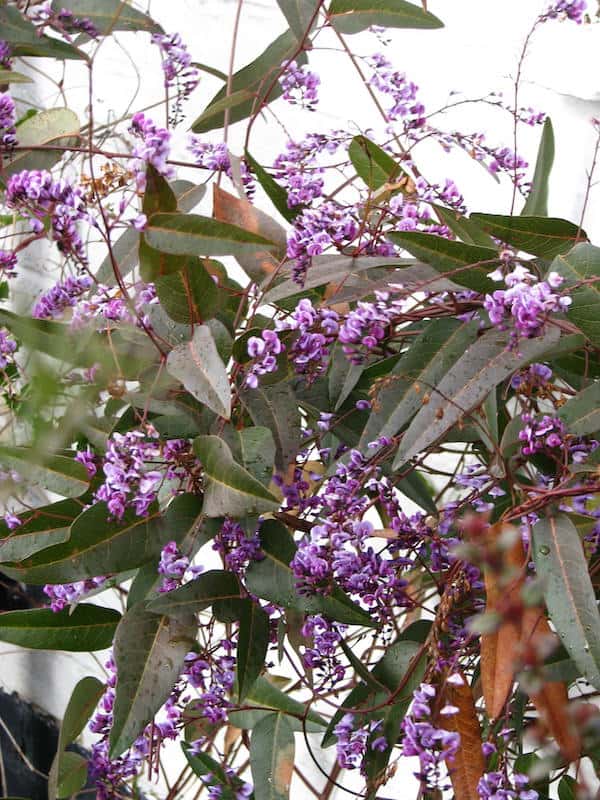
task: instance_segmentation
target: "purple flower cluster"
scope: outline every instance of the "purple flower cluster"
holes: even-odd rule
[[[302,284],[313,256],[320,255],[329,247],[334,246],[339,249],[353,241],[357,235],[359,228],[354,212],[349,208],[342,207],[330,201],[325,201],[318,207],[305,209],[294,219],[294,228],[287,240],[287,257],[296,261],[293,267],[293,276],[295,281]]]
[[[17,142],[15,125],[16,121],[16,115],[14,102],[11,96],[8,92],[0,93],[0,152],[10,152]]]
[[[235,660],[231,654],[234,644],[230,639],[222,639],[220,645],[225,654],[219,655],[213,654],[209,656],[191,652],[186,656],[183,674],[191,686],[201,691],[200,697],[194,701],[194,710],[214,723],[224,722],[227,718],[227,711],[230,706],[228,698],[235,681]]]
[[[127,507],[133,507],[137,515],[142,516],[147,514],[150,505],[156,498],[158,489],[163,479],[163,472],[158,469],[148,469],[147,462],[156,461],[160,456],[160,448],[156,440],[157,433],[151,431],[150,436],[139,430],[133,430],[124,434],[114,433],[108,440],[102,465],[105,481],[95,493],[96,500],[106,502],[110,514],[117,519],[121,519]]]
[[[574,21],[578,24],[582,24],[584,15],[587,8],[587,0],[556,0],[553,4],[549,6],[545,13],[540,18],[541,21],[545,21],[558,18],[563,19],[568,19]]]
[[[12,66],[11,48],[9,44],[4,40],[0,39],[0,67],[7,70],[10,70]]]
[[[182,585],[186,580],[195,578],[203,569],[201,566],[190,566],[190,559],[179,551],[176,541],[171,541],[162,549],[158,569],[158,573],[164,576],[162,583],[158,590],[161,593],[172,591]]]
[[[327,369],[331,346],[335,341],[339,332],[339,316],[334,310],[324,307],[316,309],[308,298],[299,301],[291,315],[282,321],[277,321],[276,325],[279,331],[287,330],[298,332],[290,348],[290,357],[298,374],[307,375],[310,382]]]
[[[18,347],[17,343],[7,329],[1,327],[0,332],[0,369],[4,370],[10,363],[14,363],[13,356]]]
[[[320,615],[308,615],[302,629],[302,635],[308,639],[312,639],[312,645],[305,647],[303,658],[304,663],[307,667],[318,670],[322,685],[326,684],[333,687],[345,678],[345,669],[338,655],[338,647],[347,626],[329,620]]]
[[[174,169],[168,163],[171,134],[167,129],[160,127],[140,111],[133,116],[131,121],[130,132],[142,141],[135,145],[133,152],[134,159],[133,166],[138,192],[144,192],[146,184],[146,165],[150,164],[162,175],[167,178],[173,177]]]
[[[452,761],[460,746],[460,737],[458,733],[436,727],[432,722],[431,704],[437,694],[435,688],[423,682],[413,694],[413,702],[409,713],[403,721],[401,726],[403,735],[402,750],[404,756],[418,756],[421,768],[414,774],[421,782],[424,788],[444,790],[449,788],[446,764],[446,760]],[[458,709],[451,707],[446,710],[447,714],[457,713]]]
[[[56,284],[40,296],[32,311],[32,317],[39,319],[54,319],[60,317],[67,308],[75,306],[81,297],[93,284],[93,279],[88,275],[83,275],[79,277],[69,277],[64,281]]]
[[[253,359],[253,363],[246,374],[245,381],[245,385],[250,388],[254,389],[258,387],[260,376],[276,371],[277,367],[277,356],[285,350],[285,347],[280,340],[277,332],[268,329],[262,331],[261,337],[252,336],[248,338],[247,347],[247,351],[250,358]]]
[[[16,253],[8,250],[0,249],[0,277],[10,278],[16,275],[16,269],[18,261]]]
[[[130,288],[129,301],[122,296],[119,289],[111,288],[99,283],[95,288],[95,292],[87,298],[76,305],[71,324],[73,328],[77,328],[90,322],[104,320],[107,324],[101,324],[100,329],[110,327],[110,323],[119,322],[135,325],[139,327],[151,328],[151,322],[146,312],[146,306],[157,303],[158,301],[154,284],[147,284],[140,281],[136,283]]]
[[[483,775],[478,784],[477,789],[478,794],[481,800],[538,800],[538,792],[532,789],[525,788],[529,785],[529,779],[527,775],[518,773],[514,773],[512,777],[512,785],[505,773],[499,772],[490,772]]]
[[[90,221],[80,187],[62,179],[55,181],[49,171],[24,170],[11,176],[8,182],[5,199],[7,206],[19,211],[30,220],[35,234],[41,234],[44,230],[44,221],[50,219],[52,237],[61,252],[78,260],[83,264],[87,264],[85,248],[77,227],[78,222],[83,220]]]
[[[284,91],[283,98],[292,104],[298,104],[303,108],[310,111],[315,110],[318,100],[318,87],[320,84],[320,78],[316,73],[309,70],[307,66],[299,66],[294,59],[288,63],[282,64],[283,72],[279,79],[280,85]]]
[[[217,143],[203,142],[199,137],[191,136],[188,145],[188,149],[193,156],[196,165],[202,168],[223,173],[233,180],[233,170],[230,156],[227,145],[223,142]],[[252,198],[255,190],[254,181],[246,160],[242,158],[239,160],[240,178],[248,197]]]
[[[213,549],[220,553],[226,569],[232,571],[239,577],[243,577],[247,566],[252,561],[262,559],[258,530],[248,535],[240,524],[231,518],[226,517],[220,530],[213,541]]]
[[[547,280],[538,282],[534,275],[522,265],[518,265],[503,278],[508,289],[498,290],[485,296],[484,307],[488,313],[492,324],[503,329],[507,328],[506,317],[512,317],[514,328],[514,343],[520,338],[531,338],[541,335],[550,312],[566,311],[572,302],[570,297],[558,295],[555,291],[565,280],[555,272],[549,272]],[[502,280],[502,274],[499,269],[489,275],[495,280]]]
[[[509,174],[517,187],[523,190],[527,188],[526,177],[526,171],[529,165],[527,161],[506,146],[492,151],[493,160],[489,164],[488,168],[493,175],[502,172]]]
[[[388,120],[395,120],[402,119],[407,130],[417,129],[423,127],[425,123],[425,109],[423,104],[417,100],[418,86],[407,79],[405,73],[394,70],[388,59],[383,54],[375,54],[366,60],[373,71],[369,83],[382,93],[389,96],[392,102],[391,106],[387,111]]]
[[[99,38],[100,33],[90,18],[76,16],[71,10],[64,8],[57,12],[52,9],[51,0],[47,0],[42,5],[35,9],[31,17],[33,21],[39,25],[40,34],[45,26],[52,25],[58,29],[64,34],[77,33],[83,33],[94,39]],[[64,36],[69,40],[70,36]]]
[[[369,722],[359,727],[355,727],[355,717],[351,714],[345,714],[334,729],[334,733],[337,738],[336,747],[336,753],[338,764],[345,769],[351,769],[362,768],[364,759],[367,749],[368,740],[381,724],[381,720]],[[385,750],[388,745],[386,739],[381,735],[372,740],[371,748],[375,750]]]
[[[546,365],[539,363],[533,363],[525,370],[519,372],[514,375],[511,380],[511,387],[516,391],[520,393],[526,393],[546,386],[552,377],[552,370]]]
[[[105,584],[107,578],[103,576],[98,576],[93,578],[71,583],[53,585],[48,584],[43,587],[44,592],[51,601],[50,606],[53,612],[58,612],[70,605],[76,604],[83,596]]]
[[[305,139],[298,142],[290,140],[286,143],[286,150],[277,156],[273,165],[275,171],[274,176],[284,187],[288,193],[287,202],[290,208],[300,205],[307,205],[322,195],[324,183],[323,177],[325,170],[323,166],[318,163],[318,156],[325,154],[333,154],[350,138],[345,131],[333,131],[329,134],[308,134]]]
[[[375,291],[375,302],[361,301],[349,312],[340,328],[339,335],[339,340],[342,344],[344,353],[353,363],[360,364],[365,359],[366,355],[375,349],[389,334],[389,328],[397,317],[401,314],[404,307],[404,301],[396,299],[391,301],[389,292]]]
[[[539,452],[560,448],[564,450],[570,459],[575,463],[583,463],[593,451],[597,449],[599,445],[598,441],[587,437],[576,437],[568,434],[566,427],[560,418],[545,415],[538,419],[531,414],[525,413],[521,418],[524,424],[523,428],[519,433],[519,440],[523,443],[521,449],[522,455],[529,456]]]
[[[165,83],[165,89],[175,89],[176,93],[175,107],[172,116],[173,124],[177,122],[180,116],[182,103],[187,99],[199,83],[200,75],[199,70],[193,65],[191,56],[179,33],[169,34],[154,33],[151,41],[159,47],[161,53]]]

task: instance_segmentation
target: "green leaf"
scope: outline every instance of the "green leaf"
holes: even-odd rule
[[[380,147],[363,135],[354,137],[348,149],[348,155],[358,175],[372,191],[378,189],[398,176],[401,172],[400,166]]]
[[[220,357],[210,328],[206,325],[198,325],[194,331],[193,338],[188,342],[173,348],[169,354],[166,363],[168,372],[182,382],[187,391],[199,401],[207,406],[220,416],[229,419],[231,414],[231,390],[226,369]]]
[[[450,240],[439,236],[416,232],[395,232],[387,235],[393,242],[407,250],[416,257],[431,265],[436,271],[446,275],[456,283],[481,293],[492,291],[497,287],[488,276],[498,262],[498,251],[493,249]]]
[[[579,230],[578,226],[564,219],[534,216],[508,216],[476,213],[472,213],[470,218],[492,236],[520,250],[545,259],[553,258],[568,251],[579,241],[583,241],[587,239],[585,232]]]
[[[0,6],[0,31],[2,31],[2,38],[11,45],[12,56],[23,56],[46,57],[58,59],[86,59],[86,55],[72,45],[58,39],[39,34],[39,29],[23,16],[16,7],[4,4]]]
[[[544,585],[544,595],[550,617],[562,643],[585,677],[595,688],[600,688],[600,618],[587,563],[577,529],[569,517],[564,514],[559,514],[555,517],[543,518],[533,526],[533,554],[537,572]]]
[[[7,612],[0,614],[0,640],[32,649],[59,650],[78,652],[101,650],[110,646],[120,617],[119,613],[113,610],[90,604],[79,604],[72,611],[65,609],[56,613],[49,609],[32,609]]]
[[[256,176],[259,183],[277,210],[287,222],[292,222],[299,212],[299,207],[289,208],[287,200],[288,196],[286,190],[272,178],[270,174],[256,161],[246,149],[245,154],[245,159]]]
[[[227,88],[223,87],[213,98],[205,110],[193,123],[192,130],[196,133],[203,133],[210,130],[222,128],[224,124],[225,109],[229,108],[229,119],[230,125],[243,119],[258,111],[261,106],[279,97],[283,91],[276,78],[280,72],[282,63],[294,57],[299,65],[306,64],[306,56],[304,52],[297,54],[298,44],[296,36],[292,31],[288,30],[271,43],[255,60],[234,74],[231,83],[231,96],[227,98]]]
[[[259,722],[252,732],[250,743],[250,763],[253,779],[255,800],[286,800],[289,796],[290,783],[293,773],[295,752],[294,733],[290,723],[284,714],[270,714]]]
[[[569,433],[575,436],[584,436],[595,432],[600,429],[600,382],[596,381],[572,398],[558,410],[558,416],[565,424]]]
[[[272,478],[275,455],[275,446],[272,433],[268,428],[260,426],[252,426],[236,432],[239,445],[242,462],[247,471],[264,486],[268,488]]]
[[[364,449],[368,443],[381,436],[392,437],[424,406],[424,398],[431,395],[442,378],[476,338],[478,331],[478,324],[474,322],[464,324],[454,319],[440,319],[429,322],[421,335],[416,338],[407,352],[384,379],[381,387],[373,396],[373,406],[358,447]]]
[[[174,497],[164,513],[152,508],[146,517],[139,517],[134,510],[128,510],[121,521],[109,520],[109,513],[105,503],[98,503],[85,510],[72,524],[70,539],[64,543],[52,546],[18,564],[4,565],[2,571],[15,579],[35,584],[71,582],[100,575],[114,574],[136,568],[150,560],[159,558],[161,549],[171,540],[178,542],[198,527],[202,508],[201,498],[188,494]]]
[[[277,245],[261,236],[249,232],[236,226],[207,217],[193,214],[165,213],[157,213],[150,218],[145,234],[147,242],[153,247],[163,252],[179,255],[202,256],[214,256],[252,254],[262,250],[276,249]]]
[[[228,775],[221,764],[205,752],[192,753],[188,745],[182,742],[182,749],[190,767],[195,774],[203,779],[203,785],[211,787],[219,786],[222,790],[219,796],[223,800],[235,800],[242,796],[240,792],[244,785],[245,781],[235,775]],[[248,800],[254,800],[253,792]]]
[[[181,621],[154,614],[137,605],[125,612],[116,633],[114,644],[114,655],[118,674],[113,715],[114,721],[110,736],[110,756],[114,758],[126,750],[143,730],[167,699],[181,672],[185,656],[192,646],[195,636],[195,628],[192,619]]]
[[[80,735],[95,709],[105,690],[105,685],[95,677],[88,676],[81,679],[74,688],[65,711],[59,736],[58,750],[59,754]]]
[[[245,469],[234,461],[230,450],[226,443],[216,436],[200,436],[194,440],[194,451],[201,461],[204,468],[205,487],[203,513],[210,517],[217,517],[227,515],[238,517],[249,514],[275,510],[280,506],[273,495]]]
[[[327,724],[321,716],[312,710],[308,710],[305,704],[296,700],[278,688],[265,677],[260,676],[256,681],[246,697],[245,710],[241,711],[230,711],[230,723],[244,729],[253,729],[258,722],[271,713],[270,709],[281,712],[287,715],[294,730],[302,731],[304,723],[307,732],[318,732],[323,730]]]
[[[527,216],[545,217],[548,213],[548,203],[549,179],[554,159],[554,136],[552,124],[550,118],[545,119],[537,157],[534,175],[529,193],[521,214]]]
[[[240,584],[235,574],[221,570],[211,570],[197,576],[194,580],[172,591],[160,595],[150,602],[147,607],[151,612],[174,616],[187,615],[205,610],[219,600],[238,599],[241,595]]]
[[[179,323],[192,324],[205,321],[215,316],[221,305],[219,289],[205,265],[211,265],[210,259],[194,259],[192,264],[183,267],[173,274],[164,275],[155,279],[156,289],[161,305],[172,320]]]
[[[318,17],[318,4],[317,0],[277,0],[277,4],[285,17],[291,30],[294,34],[298,42],[302,42],[307,34],[314,25]]]
[[[587,244],[578,244],[569,252],[564,255],[560,255],[552,262],[551,270],[556,272],[565,279],[560,291],[567,292],[573,301],[568,311],[568,317],[596,346],[600,345],[600,248]]]
[[[238,701],[241,705],[258,678],[264,666],[270,639],[270,630],[269,617],[263,609],[256,603],[249,599],[243,599],[240,608],[236,674]]]
[[[41,111],[23,122],[19,127],[18,134],[19,146],[56,146],[57,150],[37,151],[18,150],[3,166],[4,175],[8,176],[22,170],[40,170],[49,169],[63,157],[65,148],[76,145],[79,141],[80,123],[76,113],[66,108],[53,108]],[[0,20],[2,13],[0,9]]]
[[[329,397],[336,411],[342,406],[357,384],[364,370],[364,365],[360,364],[355,364],[344,354],[342,344],[338,342],[333,346],[328,374],[328,385]]]
[[[69,529],[73,521],[82,511],[83,506],[80,501],[70,499],[61,501],[17,515],[22,524],[12,532],[4,521],[0,521],[0,562],[7,561],[18,561],[26,558],[48,547],[65,542],[69,537]]]
[[[48,800],[53,800],[71,797],[84,787],[87,781],[88,773],[88,760],[78,753],[67,751],[55,757],[48,779]]]
[[[578,796],[577,785],[577,781],[571,776],[567,775],[563,775],[558,784],[558,794],[559,800],[577,800]]]
[[[84,17],[92,22],[98,31],[103,35],[107,35],[117,30],[124,31],[131,31],[162,32],[162,28],[147,15],[139,11],[124,0],[73,0],[53,0],[52,6],[53,10],[59,12],[63,9],[71,10],[76,17]]]
[[[6,69],[0,69],[0,85],[4,84],[17,83],[31,83],[33,79],[26,75]]]
[[[432,203],[431,207],[442,223],[446,225],[455,235],[459,239],[467,244],[477,245],[489,248],[495,248],[496,245],[492,238],[487,234],[474,222],[453,209],[449,209]]]
[[[247,585],[252,594],[286,608],[290,607],[311,614],[322,614],[333,620],[350,624],[373,627],[374,623],[369,614],[355,605],[339,587],[334,586],[328,595],[315,594],[310,596],[299,595],[295,587],[295,580],[290,565],[297,549],[293,539],[285,526],[274,520],[267,520],[262,523],[260,530],[260,539],[265,558],[251,563],[247,571]]]
[[[240,390],[240,398],[255,425],[264,426],[271,430],[275,444],[275,464],[279,472],[284,472],[290,464],[294,462],[301,442],[300,430],[301,422],[298,404],[290,384],[285,381],[274,385],[259,385],[255,390],[245,387]]]
[[[444,376],[432,392],[430,402],[419,411],[404,434],[392,467],[396,470],[418,453],[425,450],[439,439],[459,421],[469,422],[471,412],[484,401],[488,393],[520,367],[536,359],[559,339],[560,334],[557,328],[550,327],[542,337],[519,341],[518,351],[509,348],[509,333],[490,330],[473,343]]]
[[[41,457],[33,448],[23,447],[0,446],[0,460],[5,468],[14,469],[30,481],[64,497],[78,497],[88,489],[89,479],[85,467],[73,458],[59,455],[51,455],[45,458]],[[38,458],[42,463],[36,463]]]
[[[332,26],[340,33],[352,34],[357,33],[373,25],[388,27],[420,29],[434,29],[443,27],[443,23],[436,17],[422,7],[400,0],[332,0],[328,13]]]

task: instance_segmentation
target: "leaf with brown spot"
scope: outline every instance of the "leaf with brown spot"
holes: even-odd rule
[[[252,280],[260,282],[276,270],[285,254],[286,246],[286,233],[282,226],[264,212],[252,205],[248,200],[239,198],[213,184],[213,215],[216,220],[234,225],[249,232],[263,237],[276,245],[277,249],[272,252],[268,250],[257,250],[253,252],[241,252],[235,254],[236,259]]]
[[[254,794],[255,800],[288,800],[294,765],[295,746],[293,729],[287,717],[282,713],[268,715],[257,723],[251,735],[250,748],[250,761],[254,787]]]
[[[485,708],[490,719],[496,719],[502,712],[513,686],[521,641],[520,625],[508,619],[503,619],[496,631],[481,635],[481,677]],[[485,612],[502,614],[502,610],[520,602],[520,592],[524,581],[523,566],[525,562],[525,555],[520,537],[513,527],[516,538],[514,544],[503,552],[503,564],[499,573],[486,568],[484,575],[487,600]],[[495,544],[502,533],[506,533],[508,527],[498,524],[491,527],[488,534],[490,545]]]
[[[581,739],[573,721],[568,711],[568,691],[567,686],[564,682],[557,681],[542,683],[538,692],[530,692],[530,697],[549,732],[556,742],[566,760],[570,762],[576,760],[581,755]],[[538,649],[544,639],[551,638],[559,642],[556,634],[551,628],[546,618],[544,609],[540,607],[530,607],[525,610],[522,623],[522,645]]]
[[[459,686],[446,685],[444,692],[444,701],[460,709],[456,714],[442,717],[442,726],[447,730],[457,732],[460,736],[460,746],[454,759],[446,761],[453,787],[455,800],[479,800],[477,785],[485,770],[485,763],[481,748],[482,741],[480,725],[473,699],[472,691],[466,682]]]

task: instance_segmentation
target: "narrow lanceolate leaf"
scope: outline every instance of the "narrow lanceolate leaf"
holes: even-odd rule
[[[475,222],[456,211],[456,210],[433,204],[432,209],[439,218],[441,222],[447,226],[463,243],[477,245],[489,248],[496,247],[495,243],[491,237],[480,228]]]
[[[530,216],[545,217],[548,213],[548,201],[549,179],[553,164],[555,151],[553,127],[550,118],[546,118],[543,128],[531,188],[522,211],[522,216]]]
[[[53,0],[52,7],[54,11],[59,12],[63,9],[69,10],[76,16],[91,20],[95,27],[103,36],[117,30],[132,31],[162,32],[162,28],[147,15],[135,9],[128,3],[121,0],[81,0]]]
[[[88,770],[88,759],[76,752],[67,751],[55,757],[48,778],[48,800],[60,800],[74,796],[84,787],[87,780]]]
[[[555,681],[545,680],[541,683],[538,691],[530,692],[530,697],[546,726],[568,762],[575,761],[581,755],[581,738],[569,710],[568,685],[563,681]],[[554,640],[558,648],[558,637],[551,629],[546,618],[544,609],[537,607],[527,607],[524,612],[522,622],[522,639],[523,647],[529,647],[540,653],[544,647],[548,647],[548,643]]]
[[[239,618],[239,631],[237,653],[237,665],[236,672],[238,701],[241,705],[258,678],[264,666],[270,638],[269,618],[265,611],[255,602],[246,598],[242,603]]]
[[[153,612],[172,616],[199,612],[208,608],[218,601],[240,598],[241,593],[239,581],[233,573],[221,570],[210,570],[200,575],[192,581],[172,591],[160,595],[148,604],[148,610]]]
[[[278,688],[264,676],[260,676],[251,688],[244,704],[245,710],[230,712],[230,722],[241,729],[253,729],[258,722],[273,711],[277,711],[287,715],[292,727],[296,731],[320,732],[327,726],[326,721],[318,714],[289,694]]]
[[[558,329],[550,326],[542,337],[520,341],[518,350],[508,349],[509,337],[507,333],[491,330],[475,341],[445,375],[431,395],[430,402],[417,413],[403,437],[393,465],[396,469],[438,440],[455,424],[460,421],[470,422],[468,416],[486,397],[489,391],[503,381],[521,366],[537,358],[557,341],[560,335]]]
[[[492,236],[520,250],[545,259],[553,258],[557,255],[568,252],[577,242],[587,241],[586,233],[579,230],[577,225],[562,219],[536,216],[509,216],[475,213],[469,217]]]
[[[569,433],[575,436],[584,436],[595,432],[600,429],[600,381],[596,381],[570,399],[566,404],[559,409],[558,415],[565,424]]]
[[[284,714],[271,714],[257,724],[252,733],[250,743],[250,761],[254,787],[254,794],[255,800],[287,800],[293,772],[295,751],[294,734],[290,723]]]
[[[281,216],[289,222],[293,222],[294,218],[298,213],[301,207],[289,208],[287,201],[287,191],[278,183],[271,176],[253,157],[246,149],[245,154],[245,159],[256,176],[259,183]]]
[[[167,699],[181,671],[185,656],[193,645],[195,630],[192,619],[181,621],[154,614],[137,605],[126,612],[116,632],[114,644],[114,655],[118,674],[114,710],[114,720],[110,738],[110,756],[116,757],[126,750],[141,733]]]
[[[444,27],[439,19],[419,5],[399,0],[333,0],[329,8],[328,15],[333,26],[338,32],[352,34],[357,33],[373,25],[389,27],[421,29],[432,29]]]
[[[0,7],[0,29],[2,33],[2,38],[11,45],[11,55],[18,56],[25,56],[46,57],[62,59],[86,59],[86,55],[71,44],[42,34],[37,26],[20,13],[17,7],[3,3]]]
[[[18,140],[20,146],[56,146],[57,150],[36,151],[18,150],[3,167],[4,176],[8,176],[24,169],[49,169],[63,157],[63,147],[73,146],[77,144],[80,130],[80,123],[76,113],[66,108],[55,108],[42,111],[23,122],[18,129]],[[3,26],[0,21],[0,31]],[[0,20],[2,13],[0,8]]]
[[[281,261],[285,256],[286,246],[286,233],[282,226],[247,200],[238,198],[214,184],[213,189],[213,214],[216,220],[232,225],[263,238],[276,246],[261,250],[255,249],[251,252],[240,251],[235,255],[238,262],[252,280],[256,282],[261,282],[278,268]]]
[[[576,527],[566,514],[541,519],[533,528],[534,540],[533,550],[537,573],[544,582],[544,594],[549,615],[563,644],[587,680],[596,688],[600,688],[600,617],[596,603],[595,595],[581,541]]]
[[[0,521],[0,562],[20,561],[48,547],[65,542],[69,537],[69,528],[76,518],[82,512],[83,502],[72,499],[68,499],[36,509],[22,513],[18,515],[21,525],[12,531],[4,521]]]
[[[525,555],[520,537],[513,528],[512,533],[517,537],[514,544],[506,550],[502,550],[502,563],[500,571],[484,568],[484,575],[486,594],[486,614],[498,613],[501,618],[499,626],[495,631],[481,634],[481,677],[485,708],[490,719],[494,720],[498,718],[504,709],[515,680],[515,672],[521,640],[521,632],[518,625],[511,620],[502,618],[503,608],[510,607],[511,602],[518,604],[524,579]],[[507,533],[507,526],[496,524],[490,530],[490,542]]]
[[[348,155],[358,175],[370,189],[376,190],[398,177],[401,172],[401,168],[388,153],[362,134],[353,138],[348,150]]]
[[[600,248],[587,244],[578,244],[571,252],[559,256],[552,262],[551,270],[556,272],[565,279],[560,290],[567,291],[572,300],[568,313],[569,318],[596,346],[600,346]]]
[[[276,243],[242,228],[212,218],[194,214],[158,213],[150,218],[145,234],[146,240],[151,247],[168,254],[197,256],[252,255],[256,253],[278,249]]]
[[[437,271],[448,276],[453,282],[482,293],[492,291],[496,288],[494,283],[488,276],[498,262],[498,250],[449,240],[443,237],[417,232],[389,233],[390,239],[416,257],[429,264]]]
[[[0,446],[0,459],[5,469],[14,469],[32,483],[36,483],[48,490],[68,498],[78,497],[86,491],[89,485],[89,479],[84,466],[70,457],[58,455],[44,456],[27,447],[20,447]]]
[[[426,402],[431,396],[432,390],[477,336],[477,323],[462,324],[454,319],[432,320],[420,336],[416,338],[408,351],[394,367],[373,395],[372,409],[358,446],[362,448],[380,436],[390,437],[395,435]]]
[[[88,604],[80,604],[71,612],[67,609],[56,613],[48,609],[32,609],[0,613],[0,640],[33,649],[60,650],[79,652],[101,650],[110,646],[121,615],[114,610]]]
[[[4,84],[15,83],[32,83],[32,78],[29,77],[21,73],[15,72],[11,70],[5,69],[0,69],[0,85]]]
[[[157,292],[161,306],[173,321],[184,324],[195,324],[203,322],[215,316],[220,307],[222,298],[219,290],[211,274],[206,267],[219,262],[213,262],[209,259],[194,259],[192,264],[185,266],[174,273],[156,278],[155,283]]]
[[[289,465],[294,462],[300,446],[300,415],[298,403],[290,384],[285,381],[271,386],[267,385],[263,386],[259,385],[256,389],[243,388],[240,392],[240,398],[255,425],[264,426],[271,430],[275,444],[275,464],[279,472],[284,473]]]
[[[259,597],[287,608],[292,608],[312,614],[323,614],[334,620],[350,624],[374,626],[370,615],[355,605],[339,587],[334,587],[327,596],[316,594],[310,596],[300,595],[295,588],[295,581],[290,564],[296,552],[296,547],[292,537],[283,525],[273,520],[268,520],[261,525],[260,534],[261,545],[265,558],[250,565],[247,572],[247,585],[251,592]]]
[[[159,557],[161,549],[170,541],[180,541],[199,526],[202,504],[201,498],[188,494],[175,497],[163,514],[154,508],[146,517],[140,517],[132,510],[128,511],[120,521],[111,521],[109,511],[104,503],[98,503],[85,510],[72,524],[68,541],[52,546],[17,564],[3,565],[2,571],[15,579],[35,584],[50,583],[65,583],[101,575],[114,574],[138,567],[150,560]]]
[[[480,726],[471,689],[466,682],[459,686],[446,685],[444,696],[447,703],[458,708],[458,712],[452,715],[444,716],[441,723],[445,729],[456,732],[460,735],[460,746],[454,758],[446,761],[449,771],[453,789],[456,800],[479,800],[477,786],[485,770],[485,761],[481,750],[482,738]]]
[[[230,124],[240,121],[257,112],[264,105],[280,96],[284,92],[277,80],[283,63],[293,58],[301,65],[307,62],[306,52],[302,51],[298,54],[298,41],[295,32],[288,30],[275,40],[252,62],[234,74],[231,83],[231,96],[228,97],[227,87],[223,87],[213,98],[205,110],[193,123],[192,129],[196,134],[223,127],[226,107],[229,109],[229,120]]]
[[[237,517],[249,514],[276,510],[279,505],[275,497],[255,478],[243,467],[235,461],[227,444],[217,436],[199,436],[194,442],[194,450],[200,459],[204,468],[205,487],[203,513],[210,517],[229,515]]]
[[[200,325],[195,328],[192,340],[174,348],[167,357],[167,371],[181,382],[190,394],[220,416],[229,419],[231,412],[231,391],[225,366],[218,353],[211,330],[207,325]]]
[[[105,685],[95,677],[88,676],[81,679],[74,688],[65,711],[59,736],[58,751],[62,751],[80,735],[95,709],[97,704],[105,689]]]

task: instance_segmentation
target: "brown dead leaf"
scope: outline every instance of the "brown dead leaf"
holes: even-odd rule
[[[286,242],[286,234],[284,228],[267,214],[256,207],[247,200],[239,198],[213,184],[213,217],[220,221],[235,225],[247,231],[263,236],[278,245],[278,251],[274,253],[263,251],[238,256],[237,260],[252,280],[259,282],[274,272],[279,265],[281,258],[285,256]]]
[[[481,748],[482,740],[479,722],[471,689],[465,681],[461,686],[446,685],[444,693],[445,702],[458,708],[458,713],[441,718],[441,725],[447,730],[457,732],[460,736],[460,746],[454,759],[446,762],[448,767],[456,800],[479,800],[477,785],[485,770],[485,763]]]
[[[580,757],[581,751],[581,739],[574,722],[569,713],[568,691],[565,682],[544,682],[538,692],[532,692],[530,696],[543,722],[559,747],[566,760],[573,761]],[[536,648],[536,643],[540,644],[544,639],[557,639],[556,633],[551,629],[545,615],[544,609],[539,607],[526,608],[523,618],[522,627],[522,640],[524,647]]]

